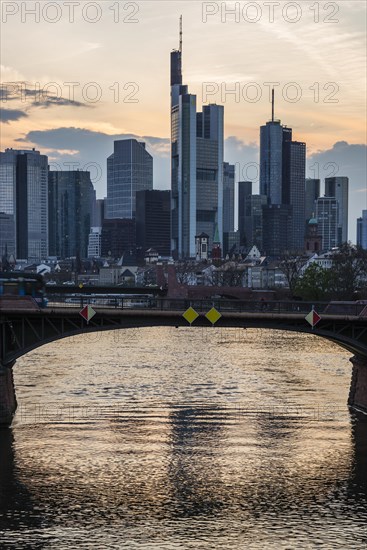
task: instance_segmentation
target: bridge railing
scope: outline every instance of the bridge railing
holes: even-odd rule
[[[323,302],[283,301],[246,301],[216,298],[203,300],[175,299],[156,297],[135,297],[100,295],[53,294],[48,293],[48,308],[82,308],[87,305],[91,305],[95,309],[101,308],[106,309],[123,309],[173,311],[185,312],[190,306],[200,313],[206,313],[213,307],[222,312],[278,314],[308,314],[313,308],[320,314],[359,316],[367,310],[367,304],[355,302]]]

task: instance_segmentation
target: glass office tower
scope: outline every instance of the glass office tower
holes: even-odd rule
[[[16,245],[16,258],[37,261],[48,256],[48,195],[47,191],[48,179],[48,157],[35,150],[19,150],[7,149],[0,154],[0,212],[13,216],[14,238]],[[8,235],[12,234],[8,225]],[[12,221],[7,220],[8,224]]]
[[[146,150],[145,143],[139,142],[135,139],[122,140],[114,141],[114,153],[107,160],[107,180],[106,219],[131,219],[135,218],[136,204],[136,192],[143,190],[149,190],[153,189],[153,158]]]

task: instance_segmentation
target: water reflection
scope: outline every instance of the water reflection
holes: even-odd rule
[[[66,468],[57,474],[60,465],[34,463],[31,456],[25,456],[21,444],[17,447],[12,430],[0,430],[0,532],[10,544],[16,533],[25,529],[33,531],[32,548],[43,548],[48,538],[35,535],[39,528],[60,526],[70,529],[85,529],[92,520],[94,527],[106,532],[117,522],[127,529],[138,530],[142,538],[172,537],[169,525],[190,519],[191,538],[199,537],[203,525],[215,521],[225,529],[226,522],[233,523],[234,533],[238,522],[247,528],[255,538],[272,524],[286,518],[291,530],[309,517],[311,524],[321,512],[333,508],[332,518],[350,518],[355,528],[366,521],[367,469],[367,421],[351,416],[349,453],[320,453],[312,458],[304,447],[301,453],[297,434],[305,427],[291,421],[260,415],[237,419],[233,411],[214,407],[173,407],[165,411],[144,411],[135,418],[120,416],[111,420],[113,438],[109,435],[86,442],[86,433],[83,434],[86,456],[95,453],[87,465],[80,465],[80,472]],[[163,522],[160,533],[151,534],[156,521]],[[56,444],[55,456],[62,452],[62,438]],[[174,530],[184,537],[183,525],[177,524]],[[16,435],[19,440],[25,435],[23,430]],[[41,431],[34,430],[33,436],[41,436]],[[116,531],[111,537],[121,536],[121,531]]]
[[[358,414],[352,416],[352,431],[353,453],[353,459],[349,483],[349,497],[355,498],[358,501],[362,501],[364,505],[364,511],[366,511],[367,487],[367,415]]]
[[[254,332],[253,338],[217,345],[214,328],[207,336],[209,345],[203,346],[194,330],[186,336],[167,330],[144,330],[144,341],[122,340],[116,345],[108,333],[102,337],[106,355],[100,365],[101,346],[79,338],[74,348],[61,342],[20,359],[17,369],[18,397],[23,413],[17,416],[13,430],[0,431],[0,548],[54,547],[58,549],[129,548],[166,550],[171,548],[272,549],[317,547],[327,550],[337,542],[343,548],[361,548],[367,516],[367,422],[349,415],[345,405],[350,377],[348,357],[328,343],[315,341],[309,350],[310,337],[271,334],[269,338]]]
[[[186,517],[199,517],[203,515],[208,517],[219,512],[225,504],[222,499],[224,493],[220,463],[219,459],[222,449],[226,424],[225,417],[219,407],[215,408],[193,408],[184,407],[171,410],[169,417],[169,422],[171,433],[169,438],[171,449],[167,475],[170,489],[171,512],[173,516]]]
[[[35,503],[31,493],[31,483],[30,487],[20,479],[16,465],[16,454],[14,436],[12,429],[0,429],[0,534],[2,530],[16,531],[21,527],[36,528],[40,526],[40,518],[34,513]],[[43,547],[43,545],[37,547]]]

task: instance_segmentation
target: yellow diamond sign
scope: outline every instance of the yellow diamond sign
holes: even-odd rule
[[[206,317],[213,325],[219,320],[222,315],[218,312],[216,308],[213,307],[206,315]]]
[[[197,318],[200,315],[191,307],[187,309],[183,314],[184,319],[191,325]]]

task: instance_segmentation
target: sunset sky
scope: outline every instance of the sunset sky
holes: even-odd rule
[[[184,80],[191,92],[197,94],[199,108],[203,101],[203,87],[210,86],[213,91],[206,101],[225,105],[225,157],[228,162],[238,163],[240,177],[256,180],[254,164],[258,162],[259,126],[269,119],[271,112],[267,82],[276,82],[276,117],[293,129],[294,139],[307,142],[309,176],[345,175],[351,177],[350,238],[355,240],[355,220],[367,206],[366,173],[366,7],[365,1],[313,2],[269,2],[238,2],[240,21],[220,10],[222,5],[233,9],[235,2],[201,2],[196,0],[119,2],[106,0],[102,2],[73,2],[74,22],[71,17],[71,6],[64,2],[40,2],[40,21],[25,11],[34,9],[36,2],[2,2],[1,70],[2,98],[1,149],[34,147],[49,155],[51,166],[67,169],[65,162],[76,161],[81,169],[89,162],[97,163],[91,169],[98,197],[106,193],[106,157],[112,152],[114,139],[130,136],[144,138],[155,162],[155,188],[169,188],[169,143],[170,127],[169,104],[169,52],[178,46],[178,19],[183,14],[183,60]],[[240,97],[224,92],[237,88]],[[37,84],[46,90],[39,98]],[[297,93],[301,97],[299,101],[291,102]]]

